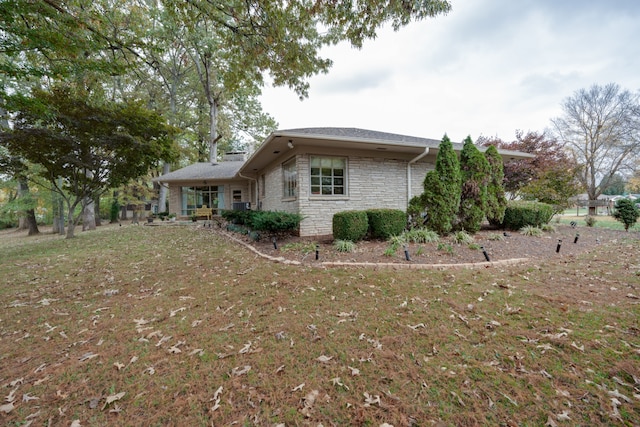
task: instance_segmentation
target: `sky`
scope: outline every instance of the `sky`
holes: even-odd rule
[[[446,133],[452,141],[459,142],[470,135],[475,142],[480,136],[500,138],[505,141],[514,141],[517,130],[541,132],[551,127],[551,119],[562,115],[562,102],[580,89],[613,83],[633,92],[640,90],[640,0],[451,0],[452,10],[449,14],[411,24],[395,32],[388,28],[381,30],[375,40],[370,40],[359,50],[343,44],[323,49],[322,55],[334,61],[329,73],[311,78],[309,97],[301,101],[293,91],[287,88],[265,87],[261,99],[263,109],[275,118],[281,129],[308,127],[351,127],[438,139]]]

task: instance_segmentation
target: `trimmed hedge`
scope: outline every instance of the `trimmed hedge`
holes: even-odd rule
[[[510,201],[507,205],[502,225],[503,228],[514,230],[519,230],[526,226],[530,226],[539,227],[550,222],[554,212],[553,206],[545,203],[526,201]]]
[[[336,240],[349,240],[353,242],[360,241],[366,236],[369,226],[367,213],[364,211],[343,211],[334,214],[332,221],[333,238]]]
[[[299,225],[303,218],[301,214],[276,211],[253,211],[249,210],[245,211],[224,210],[220,213],[223,218],[233,224],[244,225],[254,230],[262,231],[272,233],[292,232],[298,230]]]
[[[379,239],[386,240],[390,237],[400,235],[405,230],[407,222],[407,214],[401,210],[395,209],[384,209],[380,208],[367,210],[366,213],[368,218],[369,230],[371,237]]]
[[[272,233],[292,232],[299,229],[299,225],[303,218],[302,215],[292,213],[277,211],[251,211],[255,213],[251,217],[251,221],[249,225],[252,229]]]
[[[252,217],[256,211],[247,210],[243,211],[239,210],[223,210],[219,213],[225,220],[231,223],[239,225],[250,225]]]

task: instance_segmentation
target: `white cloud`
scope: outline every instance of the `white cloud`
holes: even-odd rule
[[[281,129],[318,126],[355,127],[441,139],[445,132],[458,142],[470,134],[474,140],[481,135],[513,139],[516,130],[544,131],[550,119],[561,114],[560,103],[578,89],[613,82],[633,91],[640,89],[640,3],[634,0],[602,2],[535,0],[476,0],[471,2],[453,2],[453,10],[449,15],[411,24],[397,33],[385,28],[376,40],[368,41],[360,51],[344,45],[327,48],[323,53],[335,62],[328,74],[312,77],[309,98],[301,102],[290,89],[266,87],[262,99],[264,109],[275,117]]]

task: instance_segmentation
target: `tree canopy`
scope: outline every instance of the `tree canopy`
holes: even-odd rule
[[[594,85],[590,88],[578,90],[571,96],[565,99],[562,104],[563,115],[552,120],[558,139],[581,167],[577,177],[587,193],[589,200],[596,200],[609,185],[618,173],[630,173],[633,169],[634,163],[640,155],[640,94],[621,89],[619,85],[611,83],[604,86]]]
[[[545,132],[530,132],[524,133],[518,130],[515,141],[505,142],[498,138],[481,138],[478,142],[485,146],[495,146],[499,149],[514,150],[536,155],[535,157],[527,159],[512,160],[504,164],[504,188],[511,199],[521,198],[527,200],[536,200],[553,205],[560,209],[567,207],[569,199],[578,194],[581,188],[577,180],[576,175],[579,169],[575,161],[558,141],[551,135]]]
[[[85,199],[92,199],[110,188],[116,187],[144,174],[160,160],[170,160],[174,154],[168,134],[170,130],[161,117],[137,103],[105,103],[101,105],[89,103],[85,96],[65,87],[50,91],[34,90],[31,96],[22,100],[14,99],[16,113],[13,130],[0,132],[0,142],[13,154],[42,166],[41,174],[53,189],[66,199],[69,212],[69,219],[73,217],[75,207]],[[68,237],[73,237],[73,228],[70,224]]]

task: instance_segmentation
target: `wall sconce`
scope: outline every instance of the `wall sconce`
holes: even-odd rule
[[[294,147],[292,140],[289,140],[287,144],[290,149],[293,149]]]

